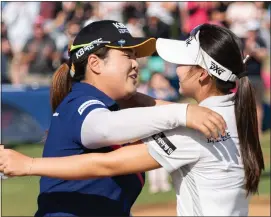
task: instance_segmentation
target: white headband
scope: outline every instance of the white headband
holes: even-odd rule
[[[233,82],[237,80],[237,76],[236,75],[232,73],[233,72],[216,61],[209,55],[200,47],[199,36],[200,31],[199,30],[196,36],[196,40],[195,40],[198,44],[199,49],[198,50],[198,57],[200,58],[197,58],[196,64],[199,65],[205,69],[209,74],[214,76],[224,81],[231,81]]]

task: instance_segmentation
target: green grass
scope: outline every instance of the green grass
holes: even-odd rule
[[[20,178],[13,178],[6,180],[2,181],[2,216],[33,216],[37,208],[36,202],[37,196],[39,192],[39,177],[24,177]],[[42,155],[43,145],[22,145],[15,148],[14,149],[29,156],[38,157]]]
[[[24,177],[22,178],[13,178],[2,182],[2,215],[5,216],[33,216],[37,208],[36,201],[39,190],[39,178],[35,177]]]
[[[270,174],[268,178],[262,178],[260,182],[259,189],[259,195],[270,195]]]
[[[175,191],[173,189],[169,192],[164,192],[166,193],[161,192],[154,194],[149,193],[149,184],[147,179],[146,177],[146,182],[144,187],[142,191],[135,204],[135,205],[150,204],[165,203],[163,202],[175,201],[176,197]]]
[[[265,162],[265,172],[269,172],[270,174],[270,131],[269,131],[265,133],[264,133],[262,138],[261,139],[261,143],[263,155],[265,159],[264,158]]]
[[[34,214],[37,208],[36,200],[39,190],[39,177],[24,177],[22,178],[13,178],[3,181],[2,188],[2,216],[30,216]],[[149,186],[146,178],[146,184],[141,194],[137,200],[135,206],[143,204],[155,204],[159,203],[163,204],[167,202],[175,201],[175,194],[173,190],[169,192],[165,193],[151,194],[148,192]],[[270,195],[270,135],[270,131],[265,133],[262,139],[262,147],[266,161],[266,168],[265,172],[267,175],[263,176],[260,183],[259,192],[261,194]],[[15,148],[17,150],[25,154],[36,157],[41,156],[43,145],[23,145]]]

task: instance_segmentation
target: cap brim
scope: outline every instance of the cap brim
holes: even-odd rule
[[[105,45],[106,47],[118,49],[135,49],[137,58],[145,57],[150,56],[156,51],[156,39],[154,38],[131,38],[127,39],[123,39],[125,40],[125,44],[122,45],[122,46],[117,43],[119,42],[115,42],[108,45]]]
[[[188,44],[186,41],[175,40],[169,39],[158,38],[156,42],[156,48],[157,52],[161,58],[168,62],[176,64],[187,65],[196,65],[196,63],[198,55],[199,48],[199,44],[195,43]]]

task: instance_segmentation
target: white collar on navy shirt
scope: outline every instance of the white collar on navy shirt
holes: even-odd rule
[[[205,99],[200,103],[198,104],[201,106],[216,106],[221,107],[234,105],[234,101],[235,93],[231,93],[231,94],[220,96],[212,96]]]

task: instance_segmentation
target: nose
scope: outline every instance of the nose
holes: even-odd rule
[[[138,70],[139,65],[136,59],[132,59],[132,67],[135,71],[139,71]]]

